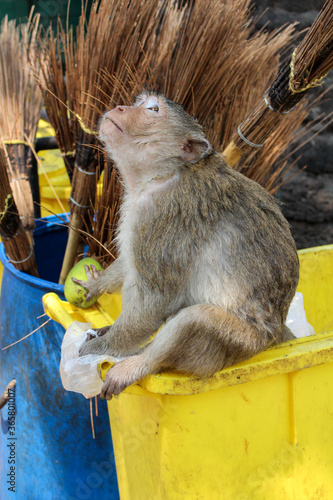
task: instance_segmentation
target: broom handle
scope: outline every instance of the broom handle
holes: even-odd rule
[[[236,147],[235,142],[231,141],[222,153],[225,159],[225,160],[231,167],[234,166],[241,157],[243,155],[243,151],[242,151]]]
[[[74,265],[75,260],[77,255],[77,251],[79,244],[80,238],[80,234],[79,229],[81,229],[83,225],[82,218],[81,214],[73,212],[70,221],[70,225],[67,244],[62,267],[59,279],[59,284],[64,284],[67,276],[70,271]]]

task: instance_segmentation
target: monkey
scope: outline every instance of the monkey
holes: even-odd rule
[[[97,330],[98,337],[88,341],[81,347],[80,354],[106,354],[121,358],[107,373],[100,396],[109,399],[145,376],[166,371],[174,371],[203,378],[251,357],[269,347],[295,338],[284,322],[299,279],[299,263],[296,248],[289,226],[275,198],[257,183],[228,166],[222,154],[215,151],[206,137],[203,127],[178,104],[155,92],[143,92],[132,106],[118,106],[104,114],[100,124],[100,138],[120,174],[124,187],[117,238],[119,257],[102,273],[87,267],[87,281],[73,280],[86,288],[86,301],[105,293],[122,292],[122,312],[114,324]]]

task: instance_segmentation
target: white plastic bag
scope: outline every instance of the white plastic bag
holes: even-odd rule
[[[296,292],[289,309],[286,321],[286,325],[297,338],[313,335],[315,334],[314,328],[307,322],[306,316],[304,308],[303,297],[302,293]]]
[[[91,323],[82,323],[74,321],[67,330],[64,336],[61,349],[60,373],[63,386],[66,390],[81,393],[87,398],[100,394],[103,383],[98,373],[97,366],[104,361],[114,362],[120,360],[111,356],[103,355],[88,355],[79,357],[79,350],[81,345],[85,343],[88,334],[96,335],[95,331],[91,329]]]

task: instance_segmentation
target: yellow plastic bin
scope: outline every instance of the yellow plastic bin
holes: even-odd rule
[[[68,202],[71,192],[71,188],[67,172],[63,173],[61,168],[58,172],[54,170],[53,175],[49,175],[49,178],[52,183],[53,189],[48,185],[45,185],[44,182],[40,182],[40,194],[41,216],[43,217],[54,214],[69,212],[70,210]],[[57,199],[53,191],[55,190],[60,202]]]
[[[270,500],[333,499],[333,278],[333,245],[300,251],[301,273],[299,289],[303,294],[308,321],[315,327],[316,335],[295,340],[264,352],[247,361],[226,369],[205,381],[173,373],[151,376],[128,388],[117,398],[113,398],[108,404],[121,500],[167,500],[171,499],[238,500]],[[120,306],[118,297],[103,298],[104,303],[87,310],[79,311],[50,294],[44,297],[45,310],[55,319],[67,327],[73,319],[91,322],[100,327],[118,315]],[[104,375],[110,366],[104,362],[100,369]]]

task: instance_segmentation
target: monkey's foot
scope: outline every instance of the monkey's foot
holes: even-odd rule
[[[136,356],[131,356],[115,364],[106,374],[100,395],[101,399],[109,399],[120,394],[124,389],[149,374],[149,370],[141,355],[134,355]]]

